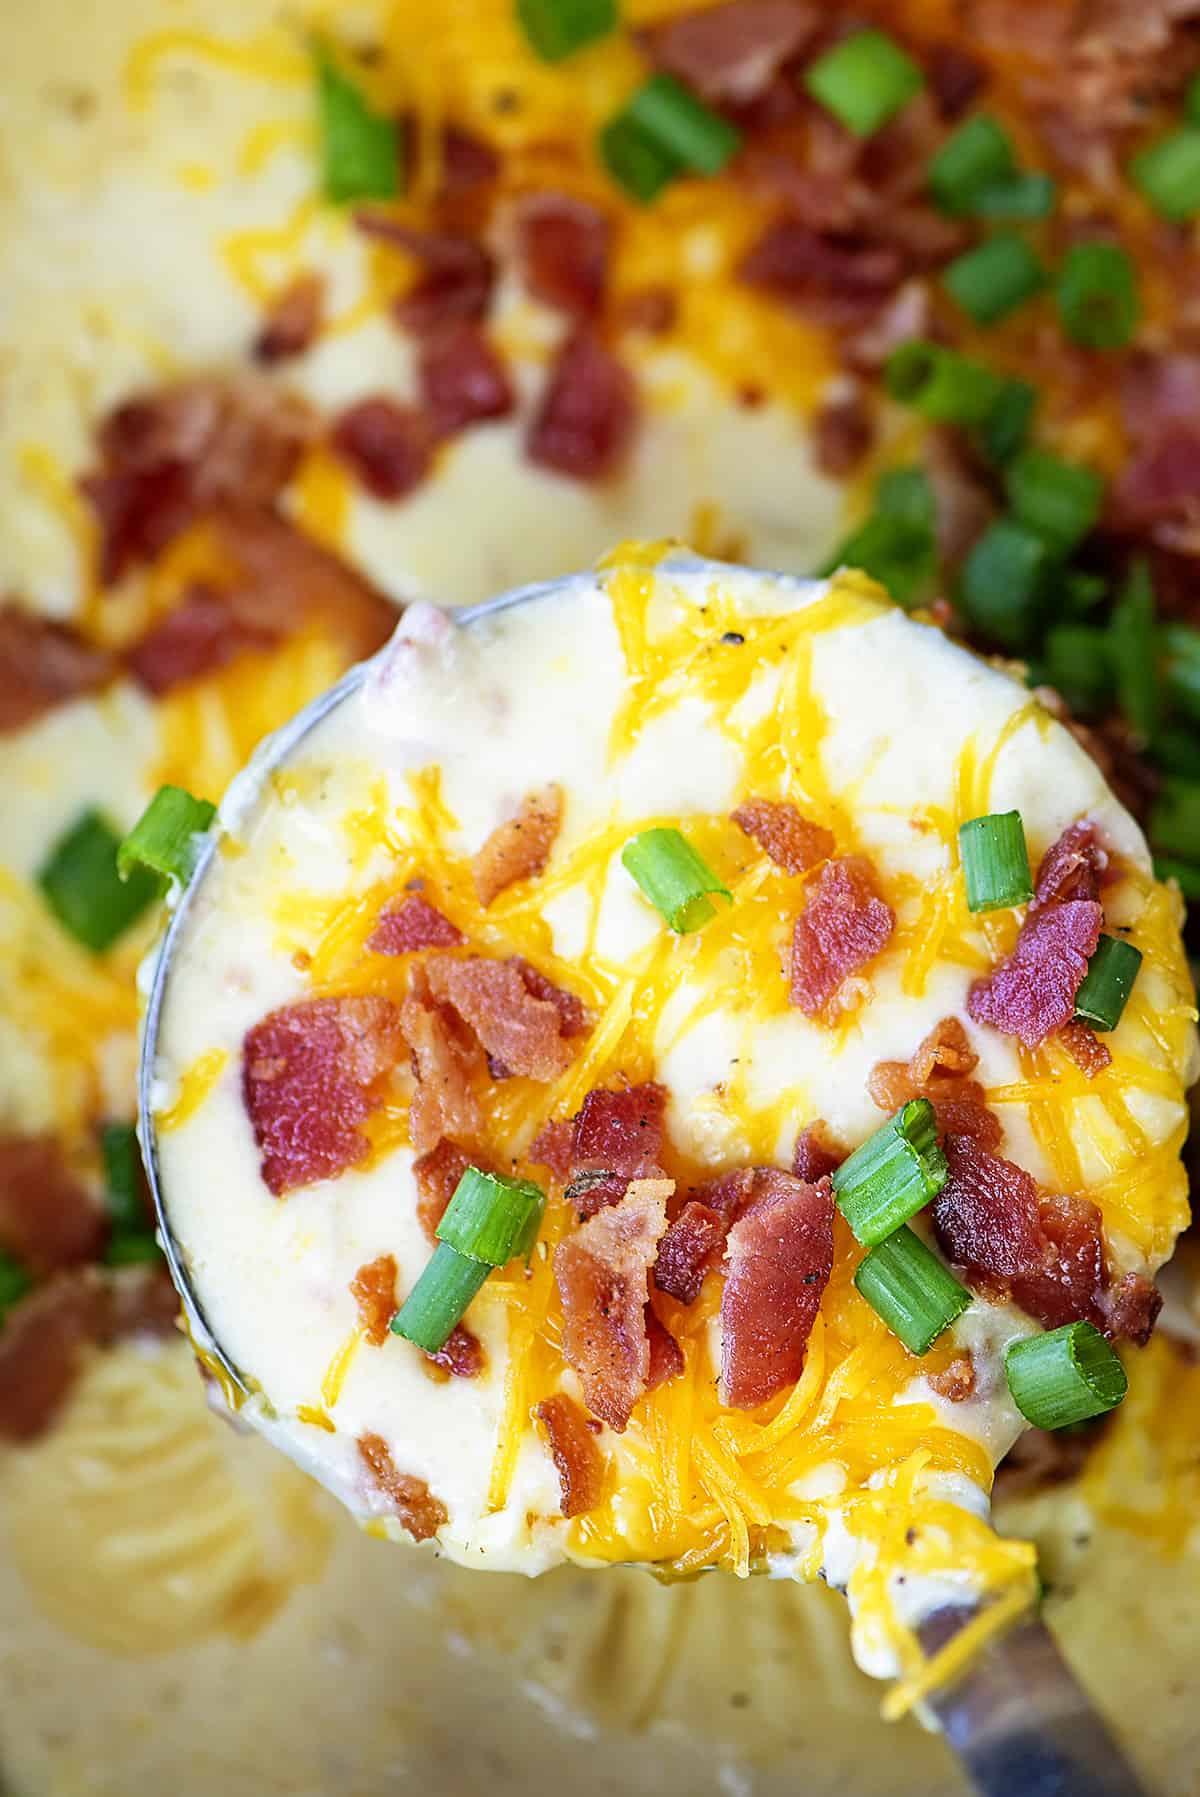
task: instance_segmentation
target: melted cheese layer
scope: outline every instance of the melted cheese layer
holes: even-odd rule
[[[462,1562],[535,1572],[563,1559],[782,1570],[847,1585],[856,1613],[855,1650],[871,1669],[920,1671],[914,1629],[924,1611],[965,1592],[1021,1603],[1030,1589],[1033,1548],[994,1537],[985,1519],[991,1472],[1019,1428],[998,1364],[1005,1344],[1031,1325],[1015,1310],[977,1301],[923,1364],[910,1357],[852,1289],[857,1249],[839,1221],[834,1268],[799,1384],[757,1413],[723,1411],[714,1391],[719,1279],[690,1308],[667,1307],[687,1368],[640,1403],[624,1436],[602,1435],[610,1475],[601,1506],[569,1524],[560,1517],[557,1475],[530,1413],[549,1392],[579,1390],[561,1355],[551,1252],[571,1213],[552,1195],[534,1264],[493,1275],[467,1315],[489,1361],[482,1377],[433,1384],[417,1350],[395,1337],[379,1350],[361,1341],[349,1282],[362,1264],[392,1252],[407,1291],[430,1254],[417,1219],[403,1100],[371,1120],[372,1154],[358,1168],[277,1201],[266,1191],[241,1093],[241,1041],[265,1012],[319,992],[403,992],[407,966],[364,951],[378,908],[418,873],[473,944],[525,956],[585,999],[597,1021],[577,1060],[553,1088],[516,1078],[485,1094],[488,1141],[518,1166],[543,1120],[571,1114],[593,1084],[657,1076],[668,1085],[671,1152],[702,1175],[757,1161],[787,1164],[797,1130],[819,1116],[850,1146],[881,1122],[866,1085],[877,1060],[906,1058],[942,1016],[964,1015],[967,985],[1012,945],[1016,919],[967,913],[955,846],[958,823],[985,810],[1020,809],[1034,860],[1078,816],[1094,816],[1124,868],[1105,905],[1146,955],[1141,979],[1112,1044],[1114,1066],[1087,1085],[1053,1045],[1031,1055],[997,1032],[967,1025],[1010,1155],[1051,1188],[1085,1193],[1099,1205],[1116,1269],[1157,1267],[1187,1215],[1179,1154],[1196,1036],[1176,899],[1153,880],[1143,839],[1086,754],[1015,682],[898,611],[860,578],[808,584],[707,563],[666,564],[628,553],[596,577],[462,631],[432,611],[412,610],[359,693],[309,736],[262,806],[243,783],[222,810],[239,853],[220,857],[197,897],[168,991],[160,1040],[160,1154],[172,1220],[211,1331],[257,1391],[244,1413],[376,1527],[398,1529],[356,1452],[360,1435],[382,1435],[398,1468],[425,1479],[449,1511],[440,1545]],[[790,1008],[782,958],[803,882],[783,876],[729,824],[728,811],[747,795],[786,798],[874,863],[898,929],[833,1027]],[[696,936],[671,937],[618,865],[623,842],[653,822],[680,825],[735,896]],[[469,858],[525,793],[553,778],[565,790],[565,819],[545,874],[479,909]],[[966,1346],[989,1370],[969,1403],[942,1404],[922,1377]],[[207,1070],[203,1102],[178,1102],[200,1066]]]

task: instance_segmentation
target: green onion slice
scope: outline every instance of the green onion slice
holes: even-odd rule
[[[1191,79],[1185,92],[1184,101],[1184,113],[1190,123],[1200,125],[1200,75],[1196,75]]]
[[[55,844],[36,876],[45,899],[59,921],[82,945],[100,954],[121,936],[160,894],[159,876],[144,868],[136,868],[126,881],[119,877],[117,859],[120,838],[98,810],[88,809]]]
[[[810,65],[803,78],[806,90],[857,137],[871,136],[907,104],[925,83],[921,68],[887,34],[875,29],[865,29],[834,45]]]
[[[675,160],[680,168],[714,176],[736,155],[741,146],[741,135],[731,124],[697,98],[687,87],[667,73],[653,75],[629,100],[623,115],[647,138]]]
[[[1125,1398],[1127,1378],[1118,1356],[1100,1333],[1088,1321],[1076,1321],[1046,1333],[1014,1341],[1005,1352],[1005,1368],[1009,1389],[1020,1413],[1036,1427],[1051,1430],[1082,1422],[1110,1411]]]
[[[1150,810],[1148,821],[1148,834],[1154,849],[1183,862],[1200,865],[1200,780],[1167,775]]]
[[[923,1356],[934,1342],[969,1306],[972,1293],[955,1279],[935,1253],[905,1224],[866,1254],[854,1276],[854,1284],[863,1297],[911,1353]]]
[[[1080,717],[1096,716],[1105,710],[1111,700],[1114,689],[1114,675],[1109,657],[1107,633],[1103,630],[1083,624],[1062,624],[1048,631],[1044,645],[1044,677],[1062,696],[1073,714]]]
[[[1033,897],[1034,887],[1021,815],[1014,810],[1000,814],[989,814],[965,821],[959,829],[960,853],[969,910],[975,914],[1027,903]]]
[[[676,828],[659,826],[640,833],[622,851],[621,861],[649,902],[656,908],[677,934],[694,933],[716,913],[707,895],[720,895],[732,902],[732,895]]]
[[[1036,389],[1029,383],[1019,380],[1012,380],[1004,383],[978,428],[979,446],[990,463],[1002,466],[1021,450],[1026,440],[1037,402]]]
[[[1076,995],[1075,1016],[1098,1031],[1107,1032],[1116,1028],[1135,982],[1143,959],[1142,952],[1126,939],[1101,934],[1096,950],[1090,958],[1087,971]]]
[[[927,178],[931,194],[941,209],[955,216],[970,213],[979,194],[1017,175],[1017,164],[1011,140],[1001,124],[991,115],[981,113],[967,120],[948,138],[929,164]]]
[[[391,1322],[390,1331],[409,1340],[427,1352],[436,1353],[441,1349],[492,1270],[488,1263],[462,1255],[447,1242],[440,1242],[409,1295]]]
[[[321,158],[325,196],[336,204],[371,198],[394,198],[402,189],[401,141],[395,122],[374,112],[359,89],[343,74],[325,47],[314,47],[317,75]]]
[[[1010,178],[986,187],[975,195],[970,210],[978,217],[998,221],[1030,221],[1047,217],[1053,209],[1057,191],[1055,182],[1047,174],[1029,171],[1017,173]]]
[[[1155,595],[1148,563],[1141,557],[1132,564],[1126,583],[1109,621],[1109,641],[1120,709],[1131,726],[1143,738],[1151,738],[1158,722],[1160,702],[1155,621],[1156,613]]]
[[[908,608],[919,602],[930,587],[936,570],[935,500],[924,470],[916,467],[889,470],[878,480],[875,511],[832,555],[821,571],[826,576],[840,567],[855,567],[877,580],[898,603]]]
[[[126,881],[137,868],[146,868],[157,874],[186,884],[193,870],[199,850],[199,839],[208,829],[215,815],[215,807],[210,801],[198,799],[182,788],[166,784],[160,788],[134,827],[120,844],[117,853],[117,869],[122,879]]]
[[[617,184],[640,204],[648,204],[683,171],[677,158],[639,128],[625,114],[619,114],[607,123],[599,133],[597,144],[599,158]]]
[[[1171,858],[1155,855],[1153,864],[1156,878],[1162,881],[1175,880],[1184,898],[1190,902],[1200,901],[1200,866]]]
[[[618,21],[616,0],[516,0],[517,19],[531,47],[544,62],[555,63],[616,30]]]
[[[111,1267],[148,1264],[157,1261],[161,1255],[161,1250],[153,1233],[146,1228],[139,1231],[114,1231],[106,1247],[104,1257],[105,1263]]]
[[[1090,242],[1074,245],[1065,257],[1058,279],[1057,299],[1062,327],[1071,340],[1082,347],[1099,350],[1122,348],[1131,340],[1140,312],[1135,266],[1126,252],[1114,243]]]
[[[1171,624],[1161,631],[1159,637],[1160,644],[1166,655],[1164,682],[1171,699],[1193,721],[1200,722],[1200,630],[1185,624]]]
[[[977,325],[986,326],[998,322],[1040,291],[1046,282],[1046,275],[1037,257],[1023,239],[1011,234],[1001,234],[960,255],[945,268],[942,274],[943,285],[960,307]]]
[[[7,1314],[27,1293],[32,1288],[32,1278],[24,1266],[4,1250],[0,1248],[0,1328],[2,1328]]]
[[[545,1193],[537,1184],[488,1173],[474,1167],[466,1168],[436,1231],[439,1241],[448,1243],[460,1254],[493,1267],[505,1266],[515,1256],[527,1254],[535,1241],[545,1203]]]
[[[857,1240],[869,1246],[879,1243],[933,1199],[944,1185],[948,1171],[945,1157],[937,1143],[937,1122],[931,1103],[923,1098],[908,1102],[849,1157],[831,1177],[838,1206]]]
[[[963,610],[978,629],[1004,648],[1017,651],[1027,646],[1041,616],[1051,564],[1050,552],[1044,540],[1014,519],[1002,518],[993,523],[973,545],[959,573],[958,598]]]
[[[1134,157],[1129,165],[1129,175],[1151,206],[1170,221],[1183,223],[1200,211],[1200,127],[1192,123],[1161,139]]]
[[[1092,470],[1037,449],[1027,449],[1007,469],[1005,484],[1012,511],[1019,522],[1045,539],[1052,550],[1066,556],[1092,528],[1099,516],[1104,490],[1103,479]]]
[[[106,1204],[115,1230],[144,1232],[148,1227],[148,1218],[142,1202],[142,1181],[139,1150],[134,1125],[117,1123],[105,1126],[101,1132],[100,1145],[105,1177]]]
[[[1007,383],[983,364],[929,341],[914,339],[899,346],[888,359],[884,372],[885,384],[890,397],[913,408],[931,421],[963,425],[984,425]]]

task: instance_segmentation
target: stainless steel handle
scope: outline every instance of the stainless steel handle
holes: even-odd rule
[[[986,1646],[956,1680],[926,1700],[980,1797],[1147,1797],[1146,1790],[1061,1655],[1051,1634],[1042,1623],[1031,1619]],[[935,1619],[921,1633],[927,1649],[942,1644],[973,1612],[960,1612]]]

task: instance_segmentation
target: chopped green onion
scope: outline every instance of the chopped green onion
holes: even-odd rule
[[[1023,239],[1011,234],[1001,234],[960,255],[942,271],[943,285],[960,307],[977,325],[986,326],[998,322],[1033,296],[1045,285],[1046,275],[1038,258]]]
[[[1195,124],[1188,124],[1150,146],[1134,157],[1129,165],[1129,175],[1151,206],[1170,221],[1183,223],[1200,211],[1200,128]]]
[[[494,1267],[504,1266],[517,1255],[528,1252],[536,1238],[545,1203],[545,1191],[534,1183],[491,1174],[471,1166],[464,1172],[436,1231],[439,1241],[448,1243],[462,1255]]]
[[[975,543],[964,562],[959,576],[958,597],[965,614],[977,628],[1003,647],[1015,651],[1028,645],[1043,607],[1051,558],[1045,541],[1012,518],[1002,518],[991,525]]]
[[[983,364],[929,341],[914,339],[899,346],[889,357],[884,372],[886,389],[892,398],[915,409],[930,421],[964,425],[983,425],[992,413],[1006,383]]]
[[[2,1328],[7,1314],[26,1294],[32,1287],[32,1278],[23,1265],[0,1247],[0,1328]]]
[[[945,1157],[937,1143],[937,1124],[932,1105],[924,1098],[909,1101],[862,1145],[832,1174],[832,1183],[839,1209],[856,1238],[869,1247],[882,1241],[939,1194],[948,1173]]]
[[[866,1254],[854,1276],[854,1284],[863,1297],[911,1353],[923,1356],[934,1342],[969,1306],[972,1294],[953,1277],[935,1253],[905,1224]]]
[[[118,874],[117,857],[120,838],[99,811],[89,808],[55,844],[36,876],[46,901],[64,928],[86,947],[100,954],[132,925],[160,893],[160,880],[150,870],[139,868],[124,882]]]
[[[1109,583],[1104,576],[1085,570],[1070,570],[1063,576],[1061,584],[1061,609],[1064,615],[1073,618],[1087,615],[1109,595]]]
[[[618,22],[616,0],[516,0],[516,17],[534,52],[544,61],[555,63],[614,31]]]
[[[656,908],[677,934],[694,933],[716,913],[707,895],[720,895],[731,901],[733,897],[677,829],[659,827],[642,832],[625,846],[620,859],[650,903]]]
[[[1148,833],[1153,847],[1169,856],[1189,863],[1200,864],[1200,781],[1167,775],[1149,812]]]
[[[1104,488],[1103,479],[1092,470],[1037,449],[1028,449],[1015,459],[1007,471],[1005,485],[1012,511],[1019,522],[1043,538],[1054,552],[1066,556],[1092,528],[1100,512]]]
[[[1184,101],[1184,113],[1190,123],[1200,125],[1200,75],[1196,75],[1191,79],[1185,92]]]
[[[1194,865],[1167,857],[1162,857],[1155,855],[1153,864],[1156,878],[1162,881],[1175,880],[1184,898],[1190,902],[1200,901],[1200,865]]]
[[[1101,1334],[1088,1322],[1078,1320],[1046,1333],[1014,1341],[1004,1354],[1008,1387],[1020,1413],[1036,1427],[1051,1430],[1075,1424],[1106,1413],[1120,1403],[1127,1391],[1127,1378],[1118,1356]]]
[[[153,1231],[147,1229],[135,1232],[115,1231],[106,1246],[104,1257],[105,1264],[111,1267],[148,1264],[157,1261],[162,1254]]]
[[[1118,703],[1125,718],[1142,738],[1152,737],[1157,724],[1160,708],[1155,620],[1155,596],[1148,564],[1140,558],[1132,564],[1122,594],[1112,613],[1109,624],[1110,656],[1116,679]]]
[[[1057,191],[1055,182],[1046,174],[1039,172],[1018,172],[1010,178],[986,187],[975,196],[970,210],[978,217],[999,221],[1028,221],[1047,217],[1053,209]]]
[[[1171,624],[1160,633],[1160,643],[1166,655],[1163,677],[1167,692],[1178,708],[1195,721],[1200,722],[1200,630],[1185,624]]]
[[[1065,257],[1058,279],[1057,297],[1062,328],[1072,341],[1085,348],[1102,350],[1122,348],[1130,341],[1140,313],[1135,267],[1126,252],[1114,243],[1088,242],[1074,245]]]
[[[657,197],[658,193],[681,173],[681,166],[677,159],[638,127],[625,115],[619,114],[607,123],[599,134],[597,147],[600,159],[618,185],[639,203],[648,204]]]
[[[623,114],[640,133],[674,159],[679,168],[714,176],[736,155],[741,145],[741,135],[731,124],[697,98],[687,87],[667,73],[653,75],[630,97]]]
[[[1025,904],[1033,897],[1034,889],[1021,813],[1015,811],[985,815],[965,821],[959,828],[959,844],[968,908],[974,914]]]
[[[395,197],[402,189],[401,144],[395,121],[374,112],[358,88],[343,74],[325,48],[318,46],[313,50],[317,66],[321,156],[324,192],[335,204],[365,199]]]
[[[1147,749],[1148,756],[1162,772],[1180,776],[1200,782],[1200,738],[1190,729],[1167,726],[1158,731],[1151,740]]]
[[[869,137],[901,110],[925,83],[921,68],[888,35],[876,29],[865,29],[835,44],[808,67],[803,79],[808,93],[831,112],[846,128],[859,137]]]
[[[1019,452],[1025,443],[1037,400],[1036,390],[1031,384],[1020,380],[1005,382],[978,428],[979,445],[987,459],[995,465],[1003,465]]]
[[[139,1152],[135,1129],[132,1124],[109,1124],[102,1129],[100,1142],[105,1178],[106,1204],[115,1230],[144,1232],[150,1225],[142,1198],[143,1185]]]
[[[1048,631],[1045,639],[1043,669],[1045,681],[1059,692],[1073,714],[1080,717],[1095,716],[1104,711],[1111,699],[1114,687],[1114,676],[1108,653],[1108,638],[1105,631],[1082,624],[1063,624]]]
[[[1010,179],[1018,172],[1011,139],[996,119],[987,114],[978,114],[965,122],[950,136],[930,162],[927,176],[930,192],[941,209],[955,216],[970,213],[980,193]]]
[[[492,1270],[487,1263],[464,1256],[446,1242],[440,1242],[409,1295],[390,1323],[391,1332],[408,1339],[427,1352],[436,1353],[442,1348]]]
[[[921,468],[887,470],[876,486],[876,510],[834,553],[821,571],[826,575],[843,566],[861,569],[884,586],[894,601],[907,607],[916,604],[930,585],[936,571],[935,502],[927,476]]]
[[[1116,1028],[1136,979],[1143,958],[1142,952],[1126,939],[1102,934],[1096,950],[1089,960],[1088,969],[1076,995],[1075,1016],[1098,1031],[1107,1032]]]
[[[199,847],[199,839],[208,829],[215,815],[215,806],[209,801],[197,799],[185,790],[169,784],[160,788],[139,820],[120,844],[117,853],[117,870],[124,881],[140,866],[185,885],[193,870]]]

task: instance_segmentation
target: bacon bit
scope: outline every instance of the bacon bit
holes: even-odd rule
[[[684,1371],[685,1361],[682,1349],[674,1336],[661,1321],[649,1303],[646,1308],[645,1319],[649,1350],[649,1369],[647,1381],[647,1390],[652,1391]]]
[[[678,313],[678,300],[670,287],[649,285],[628,292],[617,302],[616,321],[618,329],[655,336],[663,335],[674,326]]]
[[[551,1003],[558,1012],[563,1036],[569,1038],[586,1033],[591,1027],[589,1014],[577,995],[555,985],[531,963],[522,956],[510,957],[519,972],[528,992],[537,999]]]
[[[360,1267],[351,1281],[349,1289],[356,1302],[360,1325],[369,1344],[382,1347],[388,1339],[390,1323],[396,1311],[395,1289],[398,1270],[395,1256],[385,1254]]]
[[[110,414],[99,429],[100,467],[79,483],[97,512],[102,532],[100,579],[110,585],[132,566],[157,554],[175,535],[207,509],[227,501],[253,506],[270,506],[290,479],[304,447],[315,436],[316,419],[308,405],[261,376],[242,375],[236,379],[206,375],[127,401]]]
[[[867,324],[840,343],[841,359],[845,365],[861,373],[877,374],[893,351],[911,338],[931,335],[933,328],[933,301],[929,280],[914,276],[906,280]]]
[[[1093,821],[1084,818],[1069,826],[1046,853],[1039,864],[1031,910],[1036,911],[1049,905],[1069,900],[1097,901],[1110,859],[1099,841],[1097,826]]]
[[[418,487],[429,472],[434,448],[434,432],[428,418],[415,407],[378,395],[362,399],[342,412],[331,431],[331,447],[352,468],[365,488],[378,500],[389,502],[401,499]]]
[[[1004,1283],[1042,1265],[1045,1245],[1041,1227],[1037,1187],[1031,1176],[1016,1164],[993,1155],[969,1139],[950,1135],[944,1143],[950,1173],[932,1208],[932,1219],[938,1240],[949,1259],[975,1277]]]
[[[753,1205],[730,1229],[725,1283],[721,1303],[722,1343],[721,1388],[723,1402],[737,1409],[753,1409],[797,1381],[803,1368],[807,1343],[833,1264],[833,1196],[828,1180],[812,1186],[774,1169],[760,1170]]]
[[[108,1216],[66,1164],[60,1144],[50,1135],[0,1135],[0,1246],[39,1276],[100,1257],[109,1233]]]
[[[404,1528],[417,1541],[431,1539],[448,1520],[448,1513],[443,1503],[432,1494],[426,1480],[397,1470],[385,1440],[375,1433],[364,1433],[358,1440],[359,1454],[379,1489],[390,1499]]]
[[[227,664],[243,647],[263,646],[277,639],[265,632],[257,633],[240,630],[227,598],[202,584],[191,587],[171,610],[126,654],[128,670],[143,688],[158,697],[187,682],[210,673]]]
[[[759,1173],[775,1171],[770,1169],[742,1168],[702,1185],[692,1194],[722,1218],[727,1227],[749,1207],[756,1190]]]
[[[780,218],[770,225],[741,261],[738,274],[745,283],[817,321],[845,329],[861,328],[877,315],[897,289],[906,271],[905,258],[899,247],[870,241],[853,233],[819,232],[792,218]]]
[[[427,1360],[453,1377],[464,1378],[475,1378],[482,1372],[486,1363],[486,1357],[481,1343],[473,1333],[461,1325],[456,1325],[440,1350],[426,1355]]]
[[[835,1171],[846,1157],[846,1150],[828,1140],[826,1133],[826,1126],[823,1120],[818,1119],[798,1136],[794,1151],[791,1172],[804,1183],[815,1184]]]
[[[832,832],[804,817],[795,806],[787,802],[752,798],[742,803],[730,816],[742,832],[751,837],[773,862],[790,874],[802,873],[833,855],[836,844]]]
[[[870,862],[854,855],[826,862],[810,885],[807,906],[794,925],[791,958],[790,1003],[814,1017],[829,1004],[846,978],[875,958],[889,942],[896,922],[892,910],[879,898]]]
[[[1089,1080],[1095,1077],[1112,1063],[1112,1052],[1088,1025],[1074,1019],[1057,1032],[1057,1039],[1075,1064]]]
[[[956,568],[996,516],[996,506],[992,493],[979,475],[978,466],[960,435],[948,429],[929,432],[926,460],[926,470],[934,500],[936,545],[943,564]]]
[[[473,424],[510,415],[515,405],[514,389],[506,365],[496,348],[473,322],[461,319],[428,334],[422,342],[418,360],[418,376],[424,409],[435,430],[444,435],[453,435]]]
[[[0,734],[11,733],[31,723],[58,706],[106,686],[114,671],[112,659],[105,651],[92,645],[72,627],[37,617],[11,602],[0,604]]]
[[[551,1454],[559,1476],[562,1494],[561,1511],[565,1519],[583,1514],[596,1507],[602,1496],[605,1467],[604,1459],[581,1409],[569,1395],[560,1392],[541,1402],[533,1412],[545,1429]]]
[[[572,1167],[575,1172],[598,1169],[630,1179],[640,1177],[658,1164],[663,1142],[663,1122],[668,1093],[662,1085],[652,1082],[617,1090],[597,1088],[588,1093],[575,1120],[572,1144]]]
[[[235,589],[226,595],[239,632],[279,639],[287,636],[303,622],[316,621],[356,660],[371,655],[392,635],[398,616],[398,606],[368,584],[356,571],[272,511],[247,506],[225,505],[208,517],[221,552],[237,566]]]
[[[946,42],[929,45],[923,54],[930,91],[940,116],[947,121],[955,121],[966,111],[986,83],[987,75],[981,64],[957,44]]]
[[[55,1421],[82,1368],[89,1345],[104,1347],[129,1337],[172,1335],[179,1304],[166,1272],[150,1267],[127,1268],[112,1276],[94,1267],[77,1267],[54,1275],[15,1306],[0,1333],[0,1439],[28,1443],[44,1433]]]
[[[580,1220],[584,1220],[594,1215],[601,1209],[619,1202],[627,1190],[629,1182],[625,1177],[597,1171],[581,1173],[572,1178],[563,1194],[573,1206]]]
[[[1013,954],[989,976],[973,983],[968,992],[968,1011],[973,1018],[1017,1037],[1032,1049],[1072,1020],[1077,993],[1098,942],[1104,914],[1099,903],[1090,900],[1066,900],[1026,914]]]
[[[436,1245],[438,1226],[463,1175],[472,1162],[469,1156],[452,1141],[442,1138],[433,1149],[414,1160],[412,1171],[418,1192],[417,1215],[423,1231],[430,1243]]]
[[[558,1245],[555,1255],[555,1276],[563,1307],[563,1354],[580,1378],[588,1408],[616,1432],[624,1432],[634,1405],[649,1387],[650,1353],[645,1317],[648,1298],[648,1276],[666,1225],[666,1202],[674,1188],[670,1179],[635,1180],[618,1203],[599,1212]]]
[[[1042,1265],[1023,1270],[1011,1282],[1011,1294],[1018,1305],[1050,1329],[1082,1317],[1104,1327],[1101,1297],[1107,1282],[1100,1211],[1092,1202],[1068,1195],[1042,1195],[1038,1205],[1038,1219],[1042,1236]]]
[[[520,957],[494,961],[478,955],[458,957],[436,951],[423,964],[434,995],[452,1007],[471,1029],[486,1052],[497,1057],[512,1074],[547,1081],[558,1077],[572,1061],[575,1053],[560,1004],[531,992]]]
[[[726,0],[712,9],[688,13],[644,34],[645,48],[656,65],[676,76],[707,100],[746,106],[766,93],[783,67],[805,49],[820,28],[820,14],[804,0]]]
[[[853,392],[827,401],[820,406],[812,419],[812,443],[814,460],[818,470],[833,479],[841,479],[853,473],[860,465],[872,446],[875,432],[874,421],[862,390],[856,388]]]
[[[248,1031],[243,1047],[243,1098],[262,1157],[262,1178],[274,1196],[339,1174],[365,1158],[370,1146],[358,1127],[382,1102],[385,1079],[402,1053],[401,1018],[393,1004],[378,996],[308,999],[270,1013]]]
[[[442,995],[432,989],[425,969],[416,967],[400,1013],[400,1026],[411,1053],[416,1085],[410,1108],[409,1128],[412,1146],[422,1156],[436,1149],[443,1138],[459,1135],[474,1137],[481,1127],[481,1115],[471,1081],[480,1068],[478,1050],[462,1029],[454,1010],[439,1000]]]
[[[422,273],[412,288],[392,308],[396,320],[417,335],[461,319],[477,322],[487,314],[496,274],[493,257],[473,238],[443,233],[422,232],[389,215],[362,210],[355,215],[355,223],[363,233],[401,249],[422,265]]]
[[[444,193],[457,194],[486,184],[495,179],[500,170],[500,159],[486,142],[460,127],[449,125],[443,129],[441,147],[441,168]]]
[[[950,1016],[940,1020],[921,1042],[908,1064],[911,1075],[916,1084],[925,1085],[940,1071],[950,1075],[964,1076],[974,1072],[980,1058],[971,1047],[965,1028],[958,1017]]]
[[[868,1091],[879,1109],[892,1114],[911,1099],[926,1098],[933,1104],[937,1117],[939,1134],[969,1137],[990,1150],[998,1146],[1002,1138],[1002,1129],[998,1119],[986,1106],[986,1094],[978,1082],[952,1072],[935,1070],[924,1081],[914,1077],[914,1064],[920,1065],[922,1052],[920,1048],[911,1062],[882,1062],[875,1065],[868,1078]]]
[[[543,304],[577,316],[594,315],[602,301],[607,278],[612,232],[612,220],[595,206],[565,194],[543,192],[528,198],[521,206],[517,220],[517,249],[527,290]]]
[[[558,1181],[564,1182],[569,1179],[571,1171],[571,1155],[574,1132],[573,1122],[569,1118],[546,1122],[534,1139],[528,1151],[528,1158],[532,1163],[547,1167]]]
[[[561,826],[563,811],[562,787],[552,783],[525,795],[515,813],[491,831],[472,861],[472,870],[479,902],[486,908],[499,894],[517,881],[540,876],[545,868]]]
[[[418,894],[412,893],[385,906],[366,945],[369,951],[386,955],[397,956],[428,948],[459,946],[464,940],[463,935],[444,914]]]
[[[597,480],[616,472],[632,440],[637,417],[636,397],[632,374],[583,326],[574,331],[561,351],[531,422],[526,441],[526,456],[535,464],[576,479]]]
[[[1122,1277],[1104,1300],[1107,1316],[1105,1333],[1115,1338],[1128,1339],[1143,1347],[1149,1339],[1163,1304],[1162,1294],[1152,1282],[1139,1273],[1131,1272]]]
[[[265,322],[254,343],[253,352],[255,359],[264,364],[273,364],[303,354],[311,347],[320,330],[325,297],[325,279],[317,272],[301,273],[283,288],[270,304]]]
[[[976,1382],[974,1364],[969,1354],[955,1356],[942,1371],[927,1375],[928,1384],[939,1395],[949,1401],[956,1403],[964,1401],[973,1395]]]
[[[719,1266],[724,1250],[729,1222],[707,1204],[694,1199],[688,1201],[667,1230],[660,1245],[654,1272],[656,1288],[686,1306],[695,1303],[708,1273]]]

